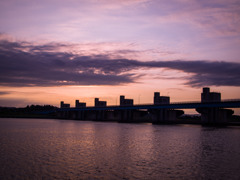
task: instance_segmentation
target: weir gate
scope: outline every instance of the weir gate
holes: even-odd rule
[[[224,109],[227,108],[240,108],[240,99],[228,100],[221,100],[221,93],[210,92],[210,88],[203,88],[203,92],[201,95],[201,102],[188,102],[170,103],[170,98],[166,96],[160,96],[160,93],[154,93],[154,104],[145,104],[133,105],[133,100],[129,99],[125,99],[124,96],[120,96],[120,106],[107,106],[105,101],[99,101],[98,97],[95,100],[95,106],[90,107],[86,107],[86,103],[80,103],[76,99],[76,107],[70,108],[70,104],[64,104],[64,102],[61,102],[61,108],[57,110],[57,114],[58,118],[67,119],[86,120],[107,121],[130,122],[138,122],[165,123],[177,123],[177,118],[185,113],[182,109],[196,109],[197,112],[201,114],[201,123],[208,125],[214,124],[218,125],[227,124],[232,115],[234,111],[230,109]]]

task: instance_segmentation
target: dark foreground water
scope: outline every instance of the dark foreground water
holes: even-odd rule
[[[116,123],[86,122],[63,120],[19,119],[0,119],[0,179],[215,179],[240,179],[240,131],[239,127],[225,128],[213,128],[197,126],[188,126],[137,124],[122,124]]]

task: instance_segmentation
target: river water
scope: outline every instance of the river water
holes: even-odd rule
[[[84,121],[59,120],[37,119],[7,119],[1,118],[0,123],[0,179],[215,179],[240,179],[240,127],[217,128],[209,127],[203,127],[196,125],[162,125],[140,124],[111,123]]]

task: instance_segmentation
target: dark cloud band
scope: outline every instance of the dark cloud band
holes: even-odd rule
[[[182,71],[191,74],[186,79],[186,84],[193,87],[216,85],[217,86],[240,86],[240,63],[211,61],[185,61],[181,60],[165,61],[145,61],[147,62],[125,59],[111,59],[108,57],[103,55],[95,56],[81,56],[69,53],[59,52],[57,50],[58,46],[68,46],[63,44],[48,44],[41,46],[35,46],[25,42],[10,42],[3,39],[0,43],[0,86],[51,86],[74,85],[118,85],[136,82],[141,75],[136,73],[131,73],[131,70],[135,70],[141,68],[149,69],[154,68],[162,68]]]

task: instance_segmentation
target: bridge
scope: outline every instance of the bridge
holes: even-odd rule
[[[227,108],[240,108],[240,99],[221,100],[221,93],[210,92],[210,88],[203,88],[203,92],[201,95],[201,101],[191,102],[178,102],[170,103],[170,98],[165,96],[160,96],[160,93],[154,93],[154,104],[143,104],[133,105],[133,100],[129,99],[125,99],[125,96],[120,96],[120,106],[107,106],[105,101],[99,101],[98,97],[95,100],[95,106],[86,107],[86,103],[79,103],[78,99],[76,102],[76,107],[70,108],[70,104],[64,104],[64,102],[61,102],[61,107],[57,112],[59,118],[69,119],[90,120],[108,121],[129,122],[142,122],[165,123],[174,123],[180,115],[184,114],[183,109],[196,109],[201,115],[201,120],[202,124],[226,124],[233,113],[232,109],[224,109]]]
[[[75,108],[61,108],[57,110],[60,111],[82,111],[101,110],[135,110],[154,109],[187,109],[206,108],[240,108],[240,99],[226,99],[228,100],[223,100],[220,102],[207,102],[203,103],[199,101],[187,102],[175,102],[168,104],[155,105],[153,104],[141,104],[130,106],[121,106],[113,105],[114,106],[99,107],[91,106],[78,108],[74,107]]]

